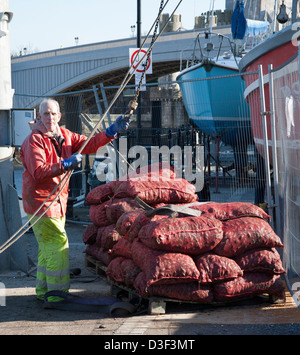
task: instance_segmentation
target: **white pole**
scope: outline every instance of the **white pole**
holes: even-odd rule
[[[272,24],[272,32],[274,33],[276,32],[277,24],[277,18],[278,4],[278,0],[275,0],[274,9],[274,14]]]
[[[214,9],[214,0],[212,2],[211,14],[210,29],[210,34],[212,31],[213,23]]]
[[[281,231],[280,214],[279,193],[278,188],[278,172],[277,149],[277,144],[276,127],[275,114],[274,91],[274,83],[273,79],[274,76],[272,70],[274,65],[270,64],[269,67],[269,86],[270,108],[271,134],[272,144],[272,149],[273,171],[274,193],[275,204],[276,224],[276,231],[279,235]]]
[[[259,76],[260,97],[261,99],[261,110],[262,122],[263,130],[264,152],[265,167],[266,179],[266,183],[268,211],[269,215],[273,216],[272,210],[271,193],[271,188],[270,169],[269,158],[268,141],[267,124],[266,120],[266,116],[265,95],[264,90],[263,69],[261,64],[258,68]],[[271,224],[273,224],[273,219],[272,217]]]
[[[298,7],[298,0],[293,0],[292,3],[292,23],[294,23],[297,21],[298,9],[297,11]]]
[[[9,9],[8,0],[1,0],[0,3],[0,59],[0,110],[10,110],[12,107],[12,100],[13,92],[11,88],[11,63],[10,46],[10,42],[9,23],[12,17],[12,13],[7,9]]]

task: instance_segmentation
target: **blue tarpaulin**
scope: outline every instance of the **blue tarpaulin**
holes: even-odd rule
[[[268,21],[261,21],[246,19],[244,12],[244,0],[237,0],[235,8],[232,17],[231,23],[231,27],[233,39],[240,39],[240,40],[244,39],[245,35],[250,36],[255,36],[260,35],[267,32],[269,25],[270,25]]]
[[[237,0],[235,8],[232,16],[231,27],[233,39],[243,39],[245,35],[247,26],[247,21],[245,17],[244,10],[244,0]]]

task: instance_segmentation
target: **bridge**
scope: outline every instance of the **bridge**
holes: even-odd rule
[[[136,48],[136,38],[123,39],[64,48],[12,58],[12,86],[15,91],[14,102],[14,108],[33,108],[39,104],[42,96],[50,97],[62,93],[91,89],[93,85],[101,83],[105,86],[116,86],[120,85],[129,67],[129,48]],[[158,78],[179,71],[182,60],[186,60],[191,54],[194,46],[194,41],[197,35],[197,30],[163,33],[153,47],[152,58],[153,74],[147,76],[147,82],[154,82]],[[230,32],[230,26],[214,27],[214,31],[227,36]],[[150,44],[152,38],[149,38],[144,47],[147,48]]]

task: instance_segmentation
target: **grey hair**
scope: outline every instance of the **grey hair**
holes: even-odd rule
[[[42,111],[42,109],[45,104],[52,103],[56,105],[57,107],[58,113],[60,113],[60,108],[59,104],[56,100],[48,98],[44,99],[43,99],[39,106],[39,112],[40,114],[44,113]]]

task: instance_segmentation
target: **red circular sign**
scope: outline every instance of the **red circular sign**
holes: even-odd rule
[[[139,51],[140,50],[137,50],[132,54],[131,59],[131,64],[132,64],[134,59],[136,55]],[[132,67],[138,72],[142,73],[145,70],[136,69],[138,67],[133,65]],[[146,70],[146,72],[149,68],[151,63],[151,60],[149,56],[148,64]],[[142,49],[140,52],[141,53],[145,54],[148,52]],[[142,64],[141,62],[140,65]],[[138,61],[139,63],[139,60]]]

